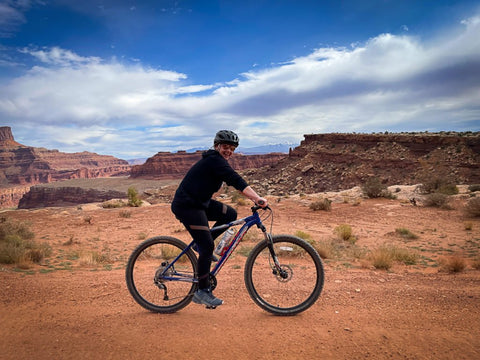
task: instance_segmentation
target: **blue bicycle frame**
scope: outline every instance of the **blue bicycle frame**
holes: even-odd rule
[[[233,226],[243,224],[234,236],[227,249],[218,261],[210,273],[214,276],[216,276],[222,267],[233,252],[246,233],[252,226],[257,225],[264,234],[265,238],[268,240],[270,236],[267,232],[265,227],[263,224],[257,211],[254,211],[252,215],[233,221],[229,223],[212,228],[210,231],[219,230],[226,230]],[[164,267],[160,275],[163,280],[192,282],[196,283],[199,281],[195,277],[189,274],[183,274],[174,270],[174,265],[178,259],[184,255],[194,245],[194,239],[188,245],[168,266]],[[273,262],[277,263],[275,257]]]

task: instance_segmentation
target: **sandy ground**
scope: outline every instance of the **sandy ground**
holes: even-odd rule
[[[0,359],[309,359],[313,358],[340,359],[479,359],[480,354],[480,272],[470,265],[480,252],[480,219],[466,219],[461,210],[464,200],[457,200],[451,211],[415,206],[404,200],[370,199],[357,204],[344,196],[342,201],[334,202],[330,212],[309,210],[308,204],[315,198],[293,198],[271,201],[275,212],[273,232],[293,234],[299,230],[310,234],[316,241],[327,242],[334,238],[334,228],[340,224],[350,224],[357,238],[356,249],[372,250],[385,242],[418,252],[421,256],[416,265],[396,265],[388,271],[374,269],[367,260],[345,255],[325,260],[326,279],[323,292],[316,304],[304,313],[293,317],[276,317],[258,308],[249,297],[243,283],[244,255],[236,254],[219,273],[216,294],[226,302],[214,311],[193,303],[179,312],[169,315],[150,313],[136,304],[127,291],[124,279],[124,267],[129,254],[142,239],[156,235],[170,235],[186,240],[187,234],[170,212],[168,203],[138,208],[103,209],[91,204],[78,207],[7,211],[0,213],[2,217],[23,221],[29,221],[38,241],[51,244],[53,254],[41,264],[22,270],[3,265],[0,272],[1,293],[0,298]],[[457,255],[468,263],[465,271],[453,274],[443,270],[442,259]],[[403,227],[418,235],[418,239],[406,240],[395,234],[395,229]],[[248,216],[249,206],[239,206],[239,216]],[[103,261],[92,261],[92,254],[103,254]],[[470,222],[471,230],[466,230],[466,222]]]

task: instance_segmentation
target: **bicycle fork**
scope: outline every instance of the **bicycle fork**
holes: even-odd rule
[[[282,279],[287,279],[289,276],[288,272],[283,269],[279,261],[274,249],[273,243],[273,239],[271,234],[267,232],[265,227],[262,223],[259,227],[263,233],[270,253],[270,255],[273,261],[273,265],[271,264],[272,271],[273,275],[278,276]]]

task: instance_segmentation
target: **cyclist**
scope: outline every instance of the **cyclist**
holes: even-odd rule
[[[195,241],[198,252],[198,289],[195,293],[193,299],[194,303],[215,307],[223,304],[223,300],[217,298],[212,294],[209,277],[214,247],[214,239],[218,237],[222,231],[210,232],[208,221],[215,221],[214,227],[236,220],[238,212],[232,207],[212,199],[213,194],[219,190],[223,182],[235,188],[257,204],[263,207],[267,206],[267,200],[257,194],[237,172],[232,169],[228,162],[239,143],[239,138],[233,131],[221,130],[215,134],[213,148],[202,153],[202,158],[190,168],[177,189],[172,203],[171,208],[177,219],[181,221]]]

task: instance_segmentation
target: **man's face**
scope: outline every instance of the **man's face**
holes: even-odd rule
[[[235,146],[228,144],[219,144],[216,149],[226,160],[230,160],[229,159],[233,154],[236,148]]]

